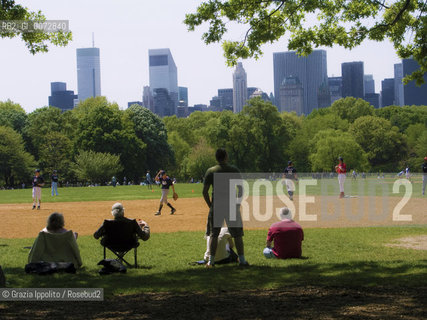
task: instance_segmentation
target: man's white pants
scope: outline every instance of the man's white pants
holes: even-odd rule
[[[338,177],[340,192],[344,192],[344,185],[346,177],[346,175],[342,173],[340,173],[339,175],[338,173]]]

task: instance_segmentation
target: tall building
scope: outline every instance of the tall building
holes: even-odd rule
[[[328,80],[329,89],[330,95],[331,103],[342,98],[342,77],[329,77]]]
[[[299,115],[303,114],[304,102],[304,90],[300,80],[296,77],[291,76],[284,79],[280,88],[280,99],[281,111],[291,112],[295,112]]]
[[[176,112],[176,107],[178,104],[178,91],[177,68],[173,59],[170,49],[165,48],[163,49],[149,49],[149,77],[150,87],[153,92],[157,89],[166,89],[170,97],[174,104],[174,115]]]
[[[249,95],[249,99],[256,98],[258,97],[265,101],[270,101],[270,99],[268,95],[260,89],[259,88],[255,88],[257,89]],[[248,95],[249,93],[249,87],[248,89]]]
[[[188,88],[186,87],[178,87],[178,97],[179,105],[182,106],[188,106]]]
[[[83,101],[90,97],[101,96],[100,65],[100,52],[99,48],[91,47],[93,48],[78,48],[76,52],[77,54],[77,71],[78,93],[78,97],[79,101]]]
[[[364,75],[364,95],[369,94],[375,93],[375,80],[373,79],[373,75]]]
[[[380,106],[380,94],[376,93],[366,93],[364,99],[366,101],[371,104],[374,108],[378,109]]]
[[[398,64],[394,64],[394,92],[395,96],[394,99],[395,105],[399,106],[403,106],[404,104],[403,97],[404,99],[404,88],[402,80],[403,78],[403,65],[404,64],[400,63]]]
[[[58,108],[62,110],[63,112],[69,110],[73,109],[74,105],[74,100],[77,99],[77,95],[74,94],[74,91],[66,90],[66,82],[51,82],[51,96],[48,97],[48,102],[49,106],[53,106]]]
[[[143,106],[150,110],[150,111],[154,113],[154,99],[153,94],[151,90],[150,86],[144,86],[143,89],[143,94],[142,98],[143,102]]]
[[[325,50],[314,50],[308,57],[299,56],[294,52],[277,52],[273,54],[274,80],[274,89],[275,103],[280,112],[286,110],[280,103],[282,100],[280,96],[280,87],[286,77],[297,77],[301,84],[304,92],[303,113],[308,115],[314,109],[319,108],[318,102],[319,102],[318,96],[319,88],[322,86],[328,85],[327,68],[327,58]]]
[[[233,74],[233,112],[238,113],[242,111],[243,107],[248,99],[247,84],[247,76],[245,71],[241,62],[239,61]]]
[[[364,62],[348,62],[346,63],[342,63],[341,67],[342,73],[342,96],[347,97],[364,98]]]
[[[394,78],[387,78],[389,79],[384,79],[381,83],[382,88],[381,93],[381,107],[385,107],[387,106],[394,105],[394,95],[395,97],[394,88]]]
[[[408,84],[404,85],[404,101],[403,99],[405,105],[427,105],[427,72],[424,75],[424,82],[421,86],[417,86],[414,81],[409,82]],[[403,75],[404,77],[411,74],[420,68],[419,64],[413,59],[402,59],[403,69]]]
[[[167,89],[163,88],[156,88],[158,89],[154,89],[153,95],[154,105],[154,113],[161,117],[170,116],[175,115],[177,106],[176,106],[175,102],[170,96]]]
[[[233,110],[233,89],[231,88],[227,88],[223,89],[218,89],[218,98],[219,98],[221,102],[221,106],[222,110]]]

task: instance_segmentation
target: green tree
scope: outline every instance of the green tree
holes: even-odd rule
[[[396,163],[400,161],[406,154],[407,148],[406,139],[399,131],[397,127],[391,125],[390,121],[374,116],[365,116],[357,119],[350,127],[349,132],[354,138],[357,143],[361,146],[366,153],[370,162],[373,167],[384,166],[391,170],[395,168]]]
[[[61,179],[66,180],[73,180],[71,168],[72,160],[72,143],[68,137],[61,133],[57,132],[53,132],[46,136],[43,143],[41,144],[39,152],[40,156],[39,166],[43,168],[44,172],[48,172],[52,173],[53,170],[57,170],[60,175]]]
[[[54,132],[61,132],[63,127],[63,123],[61,115],[61,109],[54,107],[45,107],[37,109],[28,115],[27,121],[25,126],[23,130],[23,136],[26,143],[26,148],[38,161],[40,156],[39,153],[41,145],[45,143],[45,138],[49,135]]]
[[[215,156],[215,152],[213,148],[209,146],[204,138],[200,138],[199,142],[193,148],[188,155],[186,159],[186,168],[188,176],[195,178],[197,180],[203,178],[205,173],[208,168],[214,166],[216,163]]]
[[[364,100],[359,98],[350,97],[346,97],[338,100],[333,103],[330,108],[332,113],[337,115],[341,118],[349,121],[349,123],[353,123],[357,118],[364,116],[370,115],[374,115],[374,107]]]
[[[148,109],[138,105],[131,105],[126,111],[134,125],[134,131],[139,139],[146,144],[146,168],[142,168],[142,170],[150,169],[150,170],[155,171],[161,168],[166,168],[172,163],[174,163],[173,153],[169,144],[168,143],[168,137],[165,125],[158,116],[154,114]]]
[[[13,186],[20,181],[27,181],[35,163],[34,159],[31,154],[30,154],[24,150],[24,143],[20,134],[14,131],[12,128],[4,126],[0,126],[0,170],[1,178],[6,186]]]
[[[357,47],[365,40],[382,41],[386,39],[392,42],[397,53],[402,58],[414,57],[422,67],[406,79],[416,79],[419,84],[423,83],[423,76],[427,70],[426,49],[427,24],[426,7],[425,1],[419,0],[400,0],[388,1],[366,0],[341,1],[295,0],[210,0],[201,3],[195,13],[187,14],[184,21],[189,31],[194,31],[196,27],[207,24],[209,29],[204,32],[202,38],[206,44],[222,41],[222,45],[228,65],[234,65],[239,58],[258,57],[262,54],[261,45],[274,42],[289,34],[288,49],[306,55],[310,53],[313,47],[325,46],[330,47],[337,45],[350,49]],[[228,25],[236,26],[229,22],[234,22],[248,29],[243,39],[233,40],[223,40],[226,36]],[[308,16],[316,17],[309,25],[306,20]]]
[[[66,46],[72,39],[72,32],[24,32],[23,29],[13,25],[13,30],[3,30],[0,33],[0,38],[11,38],[20,37],[32,55],[38,52],[48,52],[48,42],[56,46]],[[18,4],[16,4],[14,0],[0,0],[0,20],[8,21],[17,20],[26,22],[30,24],[34,22],[41,22],[46,21],[46,18],[41,11],[33,12]]]
[[[3,102],[0,101],[0,126],[8,126],[12,128],[17,132],[22,133],[23,128],[24,128],[27,117],[26,113],[22,107],[18,104],[14,103],[10,100]]]
[[[108,181],[110,181],[112,176],[118,175],[123,169],[122,165],[121,165],[119,156],[107,153],[102,153],[91,151],[83,151],[78,155],[76,156],[76,160],[74,166],[74,171],[79,180],[95,183],[99,183],[103,184]]]
[[[361,147],[349,133],[338,130],[329,129],[327,130],[321,131],[314,137],[315,145],[315,150],[310,156],[310,160],[312,164],[312,171],[318,171],[329,172],[334,171],[334,167],[338,162],[338,157],[343,157],[346,163],[348,171],[353,168],[359,171],[367,171],[369,167],[369,163],[365,152]]]
[[[402,107],[398,106],[388,106],[383,108],[377,109],[375,111],[375,115],[383,118],[389,120],[393,126],[397,126],[402,133],[412,124],[421,123],[427,126],[427,106],[406,106]]]
[[[187,170],[186,167],[187,163],[186,159],[191,150],[191,148],[185,140],[181,137],[177,131],[174,131],[168,135],[168,142],[173,152],[175,160],[175,165],[171,169],[171,175],[184,179],[188,178]]]
[[[80,151],[92,151],[120,155],[121,162],[124,167],[123,175],[136,181],[139,180],[146,168],[145,164],[146,158],[145,148],[146,146],[144,142],[135,135],[134,123],[130,118],[130,113],[120,111],[117,103],[110,103],[103,97],[88,98],[75,109],[76,116],[79,121],[78,124],[74,147],[75,152]]]

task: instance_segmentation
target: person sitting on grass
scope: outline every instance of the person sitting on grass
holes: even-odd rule
[[[281,221],[272,224],[268,232],[266,247],[263,251],[264,256],[268,259],[272,258],[277,259],[301,258],[302,251],[301,247],[304,236],[301,225],[300,225],[291,219],[292,215],[290,211],[286,206],[280,209],[280,217]],[[274,246],[272,249],[272,244],[274,241]]]
[[[73,263],[75,268],[81,267],[82,262],[78,246],[76,240],[78,234],[71,231],[64,228],[64,218],[62,214],[54,211],[47,219],[47,226],[40,232],[33,245],[30,251],[28,261],[28,263],[45,261],[46,262],[69,262]]]
[[[238,255],[233,251],[234,246],[234,242],[232,237],[227,227],[222,227],[220,233],[218,237],[218,241],[217,250],[215,256],[215,264],[219,264],[238,263]],[[208,262],[210,254],[210,236],[207,236],[207,249],[204,256],[204,261]]]
[[[124,206],[120,203],[115,203],[112,207],[111,213],[114,217],[114,221],[119,221],[127,223],[132,226],[131,227],[132,232],[135,238],[136,244],[139,236],[143,241],[147,241],[150,237],[150,229],[148,225],[145,221],[126,218],[124,215]],[[102,237],[101,244],[105,244],[108,239],[106,239],[106,232],[104,222],[98,230],[94,234],[94,239],[98,239]]]

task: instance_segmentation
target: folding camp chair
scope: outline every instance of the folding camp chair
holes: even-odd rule
[[[116,255],[118,260],[122,263],[124,263],[129,266],[133,266],[129,262],[125,260],[124,256],[130,251],[134,248],[134,267],[137,268],[137,248],[139,244],[137,237],[135,233],[135,229],[134,220],[105,220],[103,225],[105,229],[105,233],[101,242],[104,248],[104,259],[106,259],[106,249],[108,249]]]

